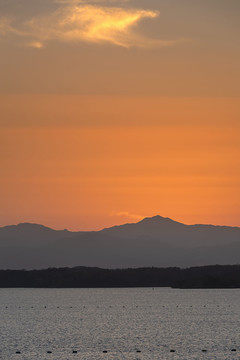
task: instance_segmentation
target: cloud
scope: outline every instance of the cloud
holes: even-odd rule
[[[44,47],[44,44],[40,42],[36,41],[37,42],[31,42],[26,44],[26,46],[31,47],[38,49],[40,49]]]
[[[140,220],[139,221],[143,219],[145,217],[140,215],[130,213],[126,211],[121,211],[119,212],[112,212],[109,214],[110,216],[125,217],[136,220]]]
[[[6,17],[0,17],[0,35],[5,36],[13,30],[11,26],[11,19],[10,19]]]
[[[133,47],[140,47],[144,48],[156,46],[169,46],[172,42],[150,39],[137,32],[136,28],[142,19],[153,19],[159,16],[159,12],[155,11],[140,9],[132,9],[125,7],[108,6],[103,1],[93,0],[90,5],[88,2],[79,0],[57,0],[58,6],[56,10],[41,16],[37,16],[21,23],[14,27],[11,23],[9,19],[0,19],[0,34],[4,36],[11,33],[18,36],[25,45],[40,49],[45,45],[53,41],[74,43],[83,42],[102,44],[107,43],[128,48]],[[110,0],[109,5],[116,0]],[[122,0],[123,3],[128,1]]]
[[[65,4],[73,4],[77,5],[82,4],[86,5],[87,4],[105,4],[110,5],[108,4],[123,3],[127,3],[131,0],[55,0],[56,3]]]
[[[158,12],[149,11],[145,10],[127,9],[116,7],[110,7],[91,5],[85,5],[83,6],[75,5],[69,6],[61,6],[57,11],[47,16],[32,19],[24,25],[28,28],[31,35],[35,37],[35,41],[43,43],[55,40],[67,42],[88,42],[101,44],[104,43],[109,43],[125,47],[129,47],[136,46],[140,47],[149,46],[150,41],[132,31],[135,26],[144,18],[154,18],[158,16]]]
[[[19,29],[17,26],[14,26],[14,19],[9,17],[0,17],[0,34],[2,38],[8,35],[14,34],[20,37],[29,37],[32,35],[28,32],[30,31],[23,30],[21,25]]]

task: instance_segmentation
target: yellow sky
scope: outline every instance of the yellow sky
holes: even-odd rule
[[[15,1],[2,0],[0,6],[0,138],[1,143],[0,162],[1,169],[0,180],[0,226],[25,221],[41,223],[57,228],[82,229],[97,229],[115,224],[138,220],[145,216],[162,215],[187,223],[208,223],[240,226],[240,105],[240,67],[239,0],[131,0],[82,1],[78,0],[27,0]]]

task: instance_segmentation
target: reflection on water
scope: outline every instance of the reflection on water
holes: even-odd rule
[[[36,359],[63,360],[82,359],[91,360],[104,359],[108,360],[117,359],[209,359],[240,359],[240,338],[239,334],[240,322],[240,290],[182,290],[163,288],[139,288],[137,289],[0,289],[0,325],[1,339],[0,358],[4,360],[32,360]]]

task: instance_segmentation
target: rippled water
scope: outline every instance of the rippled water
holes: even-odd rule
[[[140,288],[136,289],[0,289],[0,329],[1,335],[0,356],[3,360],[44,359],[48,360],[107,359],[210,359],[240,359],[240,290],[180,290],[165,288]],[[22,354],[15,354],[18,350]]]

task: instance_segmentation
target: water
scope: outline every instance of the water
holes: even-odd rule
[[[100,360],[127,359],[132,360],[163,359],[194,359],[198,360],[205,359],[211,360],[216,359],[240,359],[240,290],[181,290],[165,288],[138,288],[136,289],[0,289],[0,358],[4,360],[72,360],[83,359]],[[15,354],[18,350],[22,354]]]

